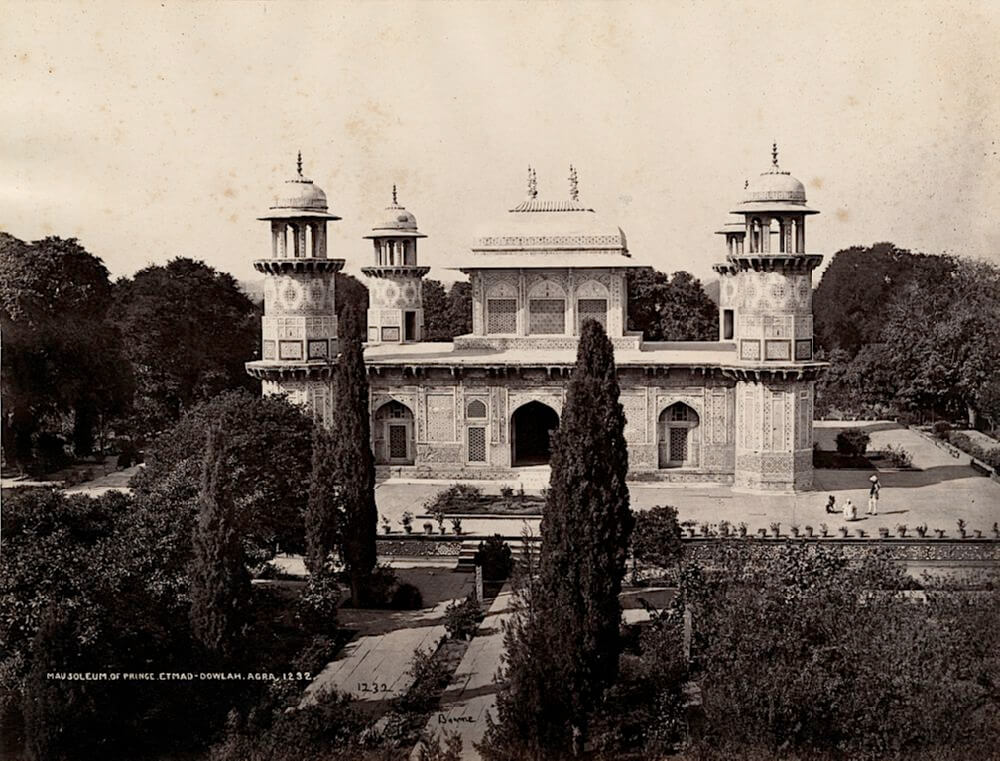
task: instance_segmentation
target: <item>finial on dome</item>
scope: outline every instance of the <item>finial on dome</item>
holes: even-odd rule
[[[773,167],[778,168],[778,148],[775,140],[772,145],[772,163]]]
[[[297,171],[298,177],[303,178],[302,163],[302,154],[300,149],[297,155]]]
[[[574,201],[579,201],[578,182],[577,172],[571,163],[570,168],[569,180],[570,186],[570,199]]]
[[[529,164],[528,171],[528,197],[533,199],[537,197],[537,180],[535,171]]]
[[[393,205],[398,205],[397,196],[397,187],[395,183],[392,186],[392,201]]]

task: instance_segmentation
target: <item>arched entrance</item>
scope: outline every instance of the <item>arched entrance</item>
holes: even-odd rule
[[[559,426],[559,415],[550,407],[540,402],[532,401],[518,408],[513,414],[511,421],[511,463],[513,467],[547,464],[551,456],[550,436]]]
[[[695,410],[682,402],[676,402],[662,411],[658,421],[658,468],[695,467],[698,462],[698,432],[699,418]]]
[[[409,465],[414,464],[415,448],[414,440],[413,413],[407,406],[393,399],[381,406],[375,412],[374,436],[376,464]]]

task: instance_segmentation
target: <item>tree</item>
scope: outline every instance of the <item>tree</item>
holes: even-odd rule
[[[124,411],[131,396],[130,375],[122,371],[117,330],[107,319],[112,290],[107,271],[100,259],[87,252],[76,240],[51,237],[29,244],[0,232],[0,322],[3,344],[2,382],[5,406],[4,445],[8,455],[24,464],[32,458],[32,436],[41,429],[51,431],[57,427],[53,417],[64,413],[72,416],[72,438],[77,454],[87,455],[92,452],[95,428],[106,418]]]
[[[941,281],[953,269],[954,260],[948,257],[930,256],[898,248],[890,242],[880,242],[868,247],[855,246],[835,253],[816,288],[813,299],[815,322],[814,334],[817,345],[828,351],[840,348],[853,358],[864,345],[878,341],[884,311],[892,298],[914,281],[931,286]]]
[[[366,326],[369,296],[367,287],[355,277],[341,272],[335,273],[336,315],[339,319],[344,319],[345,311],[351,311],[358,324]]]
[[[716,341],[718,336],[718,308],[705,291],[700,281],[687,272],[676,272],[672,276],[651,269],[630,271],[628,275],[628,296],[629,300],[628,329],[641,331],[645,340],[654,341]]]
[[[199,494],[200,512],[193,539],[194,555],[191,572],[191,624],[194,635],[207,651],[224,663],[233,662],[239,653],[250,609],[250,580],[242,547],[234,505],[229,493],[225,470],[225,438],[217,428],[208,434],[201,489]]]
[[[186,258],[175,258],[164,266],[151,266],[138,271],[132,280],[122,279],[116,282],[112,313],[121,330],[125,353],[136,380],[136,409],[143,432],[153,432],[165,429],[196,403],[229,389],[242,388],[259,391],[259,385],[246,374],[244,363],[258,355],[260,334],[260,315],[255,305],[242,291],[234,278],[201,262]]]
[[[670,506],[658,506],[636,513],[634,530],[631,537],[633,554],[636,560],[652,564],[661,568],[672,566],[679,562],[683,554],[683,544],[681,540],[681,529],[677,519],[677,510]]]
[[[633,521],[625,479],[628,465],[623,416],[611,342],[598,322],[585,321],[560,426],[554,437],[549,495],[541,526],[542,543],[539,578],[531,585],[526,606],[506,635],[505,684],[497,698],[499,723],[488,730],[486,744],[489,758],[518,758],[517,753],[555,758],[571,747],[575,756],[583,750],[590,715],[616,677],[621,646],[619,597]]]
[[[279,547],[296,553],[304,549],[304,516],[307,503],[312,446],[313,422],[302,410],[282,396],[272,395],[264,397],[240,390],[223,393],[190,409],[173,427],[157,438],[147,453],[146,466],[134,476],[131,485],[137,495],[155,511],[163,497],[155,494],[167,489],[171,501],[159,509],[171,511],[175,515],[193,515],[197,510],[197,496],[205,455],[206,432],[218,425],[230,443],[223,453],[229,489],[240,519],[240,531],[255,562],[262,562],[275,554]]]
[[[308,502],[305,517],[305,539],[306,549],[305,562],[311,575],[317,576],[325,572],[328,555],[340,544],[342,518],[338,494],[339,487],[337,482],[338,470],[336,463],[336,446],[331,432],[317,424],[313,440],[312,467],[309,484]]]
[[[456,281],[446,290],[440,281],[432,279],[425,279],[422,284],[422,300],[424,312],[424,341],[451,341],[454,337],[471,332],[471,317],[472,313],[471,286],[467,281]]]
[[[353,603],[358,606],[362,602],[363,586],[376,564],[375,542],[378,516],[374,495],[375,469],[371,448],[368,381],[361,340],[361,325],[346,315],[342,326],[341,349],[336,374],[337,404],[334,411],[331,428],[334,467],[332,475],[336,490],[337,510],[341,514],[340,535],[342,557],[350,575]]]
[[[983,758],[996,751],[1000,633],[985,621],[1000,614],[1000,592],[971,593],[929,582],[926,599],[915,599],[904,593],[909,581],[900,568],[876,553],[848,560],[840,551],[818,545],[788,545],[763,553],[735,543],[708,569],[683,575],[680,594],[692,613],[692,654],[701,671],[696,676],[703,696],[704,728],[691,739],[704,757],[774,758],[780,756],[823,759],[935,757],[935,749],[966,749],[954,757]]]
[[[975,425],[982,399],[988,402],[990,385],[1000,377],[1000,335],[995,328],[995,315],[1000,313],[1000,268],[986,263],[954,259],[949,261],[950,270],[932,283],[915,278],[890,298],[882,313],[878,342],[864,346],[854,361],[866,401],[913,410],[935,411],[950,416],[967,415],[970,425]]]

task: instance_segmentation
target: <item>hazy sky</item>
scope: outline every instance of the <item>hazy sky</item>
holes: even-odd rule
[[[568,165],[579,168],[581,199],[625,229],[634,259],[668,271],[687,269],[704,278],[723,253],[717,230],[750,178],[768,168],[772,138],[780,143],[781,165],[805,182],[810,204],[824,213],[809,220],[808,249],[821,253],[886,239],[923,252],[953,252],[1000,260],[1000,2],[561,3],[415,2],[305,3],[11,3],[0,0],[0,228],[24,239],[76,236],[118,276],[181,254],[199,258],[242,279],[255,277],[250,261],[270,254],[269,232],[256,218],[268,208],[274,188],[293,174],[295,151],[302,149],[306,171],[327,193],[332,211],[345,219],[330,225],[330,255],[348,259],[348,272],[370,262],[370,244],[362,239],[389,200],[391,183],[429,238],[421,242],[421,259],[440,277],[466,255],[474,232],[524,198],[526,165],[536,166],[540,198],[566,198]]]

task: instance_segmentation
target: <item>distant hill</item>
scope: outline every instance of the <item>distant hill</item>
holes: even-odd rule
[[[264,295],[264,280],[263,278],[255,280],[239,280],[238,285],[249,298],[254,301],[263,301]]]
[[[720,303],[720,281],[716,279],[711,281],[703,281],[702,284],[705,291],[709,298],[717,305]]]

